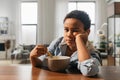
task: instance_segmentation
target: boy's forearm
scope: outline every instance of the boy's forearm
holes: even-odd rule
[[[90,58],[90,55],[86,47],[86,45],[82,39],[78,38],[76,41],[77,45],[76,43],[77,47],[78,53],[78,60],[81,62]]]
[[[42,64],[41,60],[36,57],[30,57],[30,60],[33,67],[41,67],[42,65]]]
[[[99,67],[100,63],[96,58],[91,58],[82,62],[78,62],[78,68],[84,76],[93,76],[97,74],[99,70],[98,65]]]

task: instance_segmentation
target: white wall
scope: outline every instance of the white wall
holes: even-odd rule
[[[11,29],[14,30],[14,26],[10,23],[14,21],[14,17],[13,19],[14,15],[12,15],[16,13],[14,9],[14,0],[0,0],[0,17],[8,17],[9,21],[9,31],[8,31],[10,35],[13,34],[15,34],[13,30],[12,32]]]
[[[55,10],[55,31],[54,38],[63,36],[63,32],[64,28],[63,23],[64,18],[68,12],[68,0],[56,0],[56,1],[55,5],[56,3]]]
[[[100,28],[102,24],[107,22],[107,4],[105,0],[96,0],[96,29],[99,29]]]
[[[11,14],[11,2],[13,1],[9,0],[0,0],[0,16],[7,17],[5,16],[9,17]]]
[[[16,19],[15,21],[16,17],[15,14],[16,16],[15,4],[17,3],[13,3],[16,1],[12,0],[0,0],[0,17],[8,17],[9,22],[8,31],[8,35],[0,35],[0,43],[1,41],[5,42],[5,40],[10,39],[11,41],[11,45],[10,50],[9,48],[7,55],[8,53],[8,58],[10,58],[10,54],[12,53],[10,53],[12,48],[13,48],[14,44],[13,46],[14,40],[13,38],[15,37],[15,31],[16,33],[15,26],[14,26]],[[5,55],[5,51],[3,52],[0,52],[0,57],[1,55],[0,59],[5,59]],[[4,53],[3,55],[2,53],[3,53]]]
[[[63,24],[62,26],[63,22],[63,19],[67,11],[67,2],[66,4],[67,0],[39,0],[38,3],[39,3],[38,6],[39,4],[38,11],[38,39],[37,44],[48,44],[55,38],[59,36],[62,36],[63,32]]]
[[[38,0],[38,27],[37,31],[38,29],[37,38],[37,44],[45,44],[50,43],[54,36],[54,21],[55,23],[54,18],[55,10],[55,6],[54,2],[56,1],[53,0]]]
[[[107,4],[105,0],[96,0],[96,23],[95,34],[94,45],[98,42],[99,38],[97,35],[96,31],[101,27],[103,23],[107,23]],[[104,29],[107,35],[107,26],[105,26]]]

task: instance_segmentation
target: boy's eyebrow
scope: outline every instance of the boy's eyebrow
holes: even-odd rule
[[[73,28],[76,29],[80,29],[77,27]]]
[[[64,26],[64,28],[69,28],[66,26]]]
[[[80,28],[70,28],[76,30]],[[68,27],[64,27],[64,29],[68,29]]]
[[[78,28],[70,28],[73,29],[80,29]]]

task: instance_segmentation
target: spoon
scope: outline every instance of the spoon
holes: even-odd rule
[[[51,57],[54,56],[48,51],[47,50],[47,55]]]

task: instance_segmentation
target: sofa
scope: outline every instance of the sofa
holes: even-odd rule
[[[14,50],[13,48],[11,56],[12,64],[14,60],[20,60],[24,62],[22,63],[26,63],[29,62],[29,57],[31,50],[37,45],[21,45],[17,46]],[[44,44],[44,46],[48,47],[50,45],[48,44]]]
[[[31,51],[35,46],[36,45],[21,45],[17,46],[14,50],[13,48],[11,56],[12,64],[14,60],[20,60],[24,62],[24,63],[28,63],[27,62],[29,59],[29,55]]]

